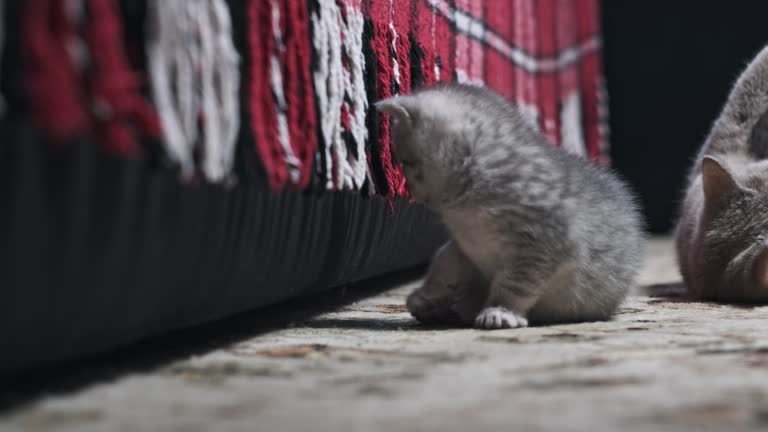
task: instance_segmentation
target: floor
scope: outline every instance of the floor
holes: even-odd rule
[[[680,298],[649,296],[647,290],[627,300],[614,321],[487,332],[464,329],[423,328],[411,319],[403,307],[404,296],[419,283],[389,279],[268,312],[172,337],[48,375],[5,396],[5,412],[0,418],[0,431],[428,431],[636,431],[767,430],[768,418],[768,307],[753,308],[684,302]],[[651,240],[642,279],[643,285],[672,283],[678,280],[669,239]],[[352,296],[375,295],[344,305]]]

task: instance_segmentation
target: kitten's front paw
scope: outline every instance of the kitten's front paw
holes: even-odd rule
[[[475,320],[475,327],[482,329],[500,329],[509,328],[528,327],[528,320],[524,317],[517,314],[503,307],[489,307],[484,309],[480,312]]]

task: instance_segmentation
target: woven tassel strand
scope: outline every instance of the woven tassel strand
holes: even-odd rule
[[[319,1],[319,11],[312,18],[315,39],[314,44],[319,59],[317,68],[314,73],[315,88],[320,110],[321,128],[325,144],[327,171],[326,185],[328,189],[359,189],[369,177],[365,143],[367,139],[367,130],[365,124],[368,104],[364,80],[364,61],[362,37],[364,22],[361,12],[348,3],[344,11],[332,1]],[[345,126],[351,134],[355,152],[350,152],[343,137]],[[348,59],[348,64],[344,64],[343,58]]]
[[[99,127],[99,136],[104,145],[114,152],[124,155],[135,155],[138,150],[138,139],[142,137],[159,138],[161,131],[159,120],[153,108],[144,98],[140,90],[141,82],[136,73],[130,69],[124,51],[122,36],[122,23],[119,18],[116,0],[88,0],[90,16],[86,38],[90,49],[90,61],[95,73],[91,83],[94,100],[92,105],[96,123]]]
[[[52,138],[58,141],[68,139],[85,134],[89,130],[90,122],[87,114],[83,107],[79,66],[83,59],[74,48],[81,46],[69,8],[74,3],[55,0],[26,0],[23,11],[23,59],[25,67],[25,86],[36,122]]]
[[[206,178],[212,181],[220,181],[226,179],[231,173],[234,162],[235,150],[240,123],[240,112],[239,101],[240,79],[239,68],[240,58],[232,42],[232,27],[230,13],[224,0],[211,0],[207,6],[206,13],[200,16],[200,28],[202,55],[200,66],[202,89],[202,107],[204,122],[204,147],[202,168]]]
[[[178,163],[185,178],[191,177],[195,171],[194,151],[202,138],[202,172],[209,181],[218,182],[226,179],[231,173],[239,123],[239,57],[233,46],[229,10],[223,0],[152,0],[150,14],[152,33],[147,44],[153,94],[163,126],[168,155]]]

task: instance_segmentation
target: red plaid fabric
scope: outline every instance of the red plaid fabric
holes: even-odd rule
[[[91,135],[97,136],[104,147],[116,154],[133,157],[138,149],[137,143],[143,138],[159,138],[161,127],[153,109],[140,92],[141,83],[136,72],[129,66],[124,50],[123,32],[117,0],[83,0],[77,5],[60,0],[31,0],[23,8],[24,35],[21,43],[25,70],[25,86],[39,127],[47,132],[53,139],[64,140]]]
[[[338,92],[347,103],[368,104],[366,155],[355,155],[369,164],[371,189],[385,195],[405,195],[407,191],[400,170],[391,157],[389,127],[384,118],[369,108],[373,102],[394,94],[405,94],[417,87],[440,81],[457,81],[486,85],[521,106],[551,142],[600,162],[607,161],[604,117],[602,113],[599,19],[598,0],[514,0],[505,2],[485,0],[376,0],[327,2],[315,0],[308,16],[298,16],[301,7],[288,12],[282,34],[289,35],[291,26],[301,27],[309,18],[311,39],[295,40],[306,32],[291,33],[292,43],[304,44],[315,52],[312,56],[328,63],[324,65],[304,63],[302,67],[312,67],[314,82],[302,85],[314,85],[314,92]],[[351,135],[346,104],[337,105],[316,111],[317,121],[321,125],[331,119],[340,121],[341,137],[319,134],[319,140],[304,137],[290,141],[304,155],[318,151],[316,170],[303,157],[297,182],[280,175],[290,163],[275,134],[260,136],[257,142],[273,187],[278,189],[291,184],[304,188],[308,173],[322,177],[315,183],[331,189],[342,189],[352,184],[344,181],[337,152],[326,150],[338,144],[327,142],[329,138],[342,140],[349,154],[361,147]],[[317,68],[330,67],[328,74],[350,75],[348,56],[360,56],[365,60],[366,88],[364,93],[354,93],[348,88],[333,88],[334,82],[318,82],[325,79]],[[348,25],[352,14],[365,21],[361,45],[356,45]],[[252,6],[267,16],[277,3],[251,0]],[[262,46],[274,33],[253,27]],[[323,26],[321,16],[330,12],[340,25]],[[257,116],[275,109],[268,102],[253,109]],[[262,131],[276,126],[262,123],[254,124],[254,130]],[[264,64],[255,64],[253,71],[263,71]],[[339,62],[327,61],[333,55],[341,57]],[[337,40],[341,46],[323,42]],[[342,110],[339,115],[326,109]],[[294,121],[307,121],[302,115]],[[304,114],[314,113],[311,106]]]
[[[170,41],[190,39],[190,50],[153,51],[149,56],[165,55],[195,74],[212,63],[203,57],[217,53],[207,48],[229,37],[239,53],[223,58],[230,63],[213,65],[222,76],[240,75],[240,94],[218,81],[202,85],[193,79],[167,78],[152,70],[134,70],[123,60],[115,0],[82,0],[90,12],[67,18],[60,0],[34,0],[26,7],[24,40],[30,102],[40,125],[54,136],[79,135],[95,128],[124,154],[134,148],[131,140],[156,136],[155,108],[143,102],[134,73],[144,73],[155,89],[166,87],[165,98],[154,98],[163,119],[181,119],[175,125],[163,125],[169,155],[201,155],[217,168],[227,171],[236,166],[260,165],[271,189],[363,190],[388,196],[408,195],[401,169],[391,156],[389,126],[385,118],[372,108],[375,101],[440,81],[456,81],[488,86],[518,105],[552,143],[598,162],[607,162],[606,132],[600,57],[599,0],[277,0],[192,0],[181,2],[146,0],[149,12],[172,7],[197,16],[184,16],[200,25],[195,35],[168,36]],[[254,147],[259,159],[231,165],[235,145],[232,133],[215,135],[224,120],[212,116],[223,112],[218,104],[242,115],[235,127],[243,127],[236,145]],[[92,49],[82,60],[72,57],[71,46],[79,37],[81,46]],[[216,147],[226,137],[226,150]],[[241,158],[254,152],[237,152]],[[233,94],[245,95],[237,102]]]

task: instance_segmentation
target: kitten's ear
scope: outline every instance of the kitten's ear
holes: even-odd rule
[[[701,167],[704,195],[707,200],[716,200],[726,194],[740,188],[732,174],[724,164],[717,158],[710,156],[705,156],[701,163]]]
[[[388,114],[393,122],[405,125],[411,125],[413,120],[412,115],[408,108],[408,101],[407,97],[401,96],[394,96],[375,103],[375,106],[378,111]]]

